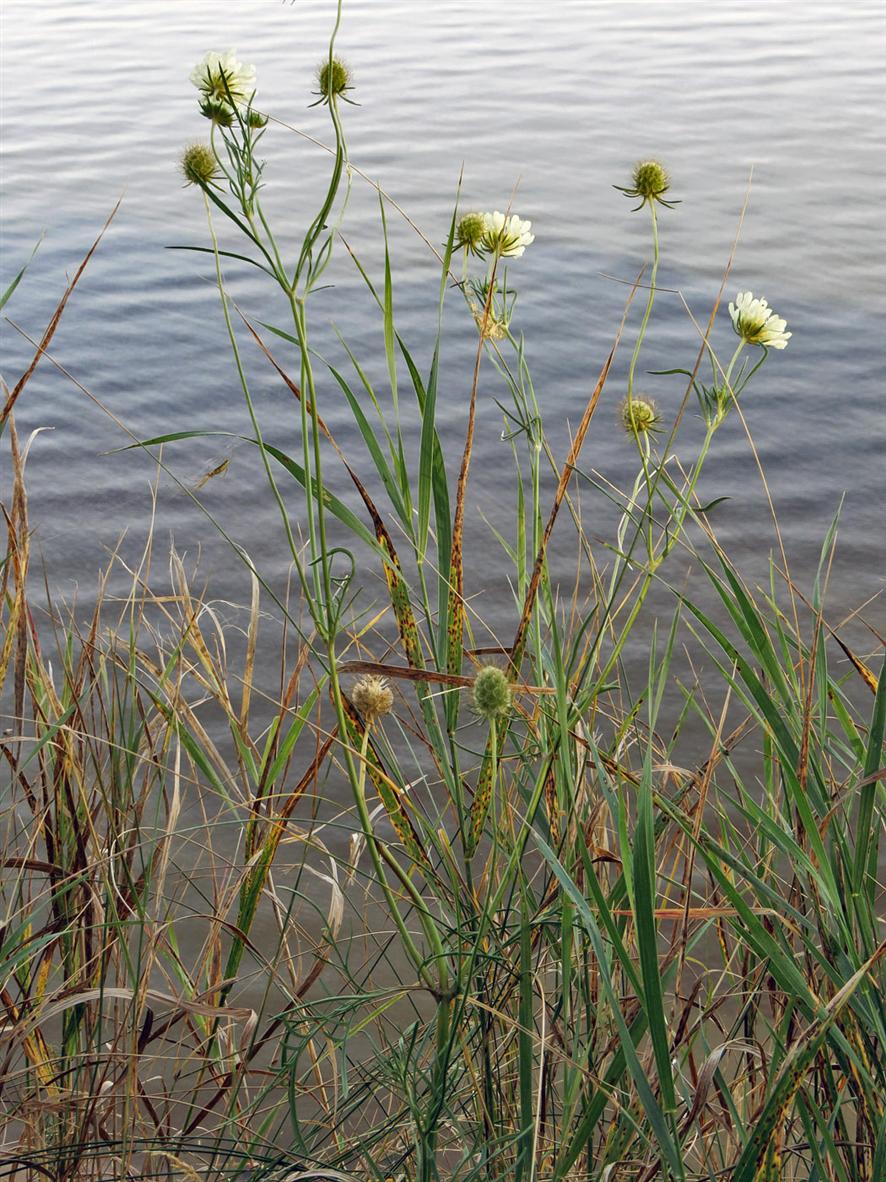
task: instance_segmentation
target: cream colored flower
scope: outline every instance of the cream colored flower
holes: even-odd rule
[[[499,211],[485,214],[485,226],[482,243],[483,250],[504,257],[517,258],[523,255],[525,248],[534,241],[534,235],[530,232],[531,222],[514,215],[507,216]]]
[[[190,81],[205,95],[226,102],[230,96],[237,103],[246,103],[255,90],[255,68],[251,65],[246,65],[237,60],[235,49],[230,49],[225,52],[211,51],[195,66],[190,75]]]
[[[730,302],[729,310],[734,330],[746,343],[783,350],[793,333],[785,332],[786,322],[783,318],[776,316],[765,299],[756,298],[749,292],[742,292],[737,295],[735,303]]]

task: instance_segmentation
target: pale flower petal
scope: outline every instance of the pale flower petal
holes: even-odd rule
[[[486,215],[486,230],[483,240],[483,247],[489,253],[496,254],[501,257],[518,258],[522,256],[526,247],[534,241],[534,236],[531,232],[531,222],[520,218],[516,215],[507,216],[497,210]]]
[[[237,103],[246,103],[255,90],[255,67],[237,61],[235,49],[230,49],[224,52],[209,51],[190,73],[190,81],[205,95],[213,97],[218,100],[228,101],[230,96]]]
[[[786,324],[785,319],[776,315],[764,298],[754,298],[751,292],[740,292],[734,302],[729,303],[729,311],[734,330],[746,343],[780,350],[785,348],[792,333],[785,332]]]

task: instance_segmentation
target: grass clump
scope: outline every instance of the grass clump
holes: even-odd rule
[[[13,1166],[66,1182],[104,1177],[351,1178],[410,1182],[831,1179],[874,1182],[886,1166],[882,897],[878,882],[886,689],[882,666],[851,650],[826,610],[836,519],[808,597],[791,579],[783,551],[767,588],[751,588],[720,545],[699,482],[716,434],[788,333],[765,303],[744,292],[731,316],[739,341],[728,360],[718,354],[720,291],[684,368],[671,371],[657,405],[633,386],[656,303],[663,179],[645,162],[627,189],[649,220],[651,263],[633,285],[566,455],[558,459],[547,437],[523,338],[515,333],[514,267],[535,237],[513,213],[453,213],[443,251],[430,254],[438,300],[428,356],[421,360],[396,327],[386,194],[381,194],[382,275],[350,253],[379,319],[386,388],[375,388],[352,353],[352,372],[326,364],[312,346],[314,299],[334,251],[348,249],[340,229],[352,176],[334,73],[324,82],[332,140],[328,189],[291,255],[276,237],[263,207],[265,113],[257,111],[252,68],[214,53],[195,84],[221,79],[225,116],[215,120],[199,176],[221,306],[253,433],[251,440],[292,563],[294,599],[278,600],[241,550],[252,606],[225,621],[174,553],[167,578],[155,575],[150,540],[115,608],[101,593],[88,629],[30,603],[28,504],[12,410],[32,370],[5,396],[4,433],[13,468],[2,591],[2,678],[12,723],[0,746],[5,765],[2,967],[4,1149]],[[489,645],[470,602],[488,565],[465,552],[480,375],[496,375],[514,488],[511,634]],[[225,273],[229,259],[255,262],[279,293],[275,353],[242,310],[250,340],[296,401],[285,449],[265,440]],[[458,300],[473,334],[461,453],[446,458],[436,415],[447,298]],[[611,432],[618,412],[636,461],[631,487],[613,490],[582,470],[581,451],[592,428]],[[614,503],[617,522],[604,545],[582,519],[579,491]],[[553,535],[577,556],[574,591],[565,598],[549,572]],[[322,411],[343,396],[355,417],[348,450],[333,437]],[[635,334],[626,381],[599,420],[628,323]],[[695,400],[703,423],[701,443],[687,453],[678,432],[685,406]],[[680,646],[707,664],[707,681],[680,677]],[[280,687],[259,692],[265,652],[277,653]],[[352,484],[358,512],[333,492],[332,465]],[[219,214],[240,237],[234,252],[221,249]],[[646,656],[639,687],[626,660],[639,644]],[[382,576],[386,599],[370,603],[368,569]],[[147,451],[180,438],[177,432],[136,443]],[[668,593],[671,612],[651,611],[657,593]],[[420,425],[410,442],[406,398]]]

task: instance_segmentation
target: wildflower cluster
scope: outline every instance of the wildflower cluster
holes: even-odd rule
[[[254,152],[265,118],[253,111],[254,73],[231,54],[210,54],[193,73],[212,142],[188,147],[181,165],[188,182],[201,187],[209,215],[221,208],[247,240],[249,255],[214,248],[217,257],[256,262],[282,289],[293,333],[274,328],[298,350],[297,422],[268,425],[303,448],[300,464],[264,443],[219,264],[217,278],[229,339],[297,580],[305,658],[284,699],[304,704],[277,744],[259,819],[269,836],[245,842],[238,941],[221,970],[232,989],[258,930],[252,919],[276,900],[274,854],[299,792],[285,790],[290,758],[311,763],[301,785],[348,780],[354,811],[340,819],[350,834],[348,860],[318,837],[300,845],[330,861],[333,896],[316,962],[344,974],[336,1011],[356,1031],[368,1029],[380,994],[368,970],[334,953],[344,904],[338,866],[355,892],[360,873],[376,930],[367,935],[369,958],[386,977],[402,961],[407,987],[428,996],[401,1039],[388,1038],[366,1070],[367,1089],[380,1088],[378,1154],[396,1153],[416,1182],[439,1178],[450,1162],[485,1161],[495,1143],[502,1178],[533,1172],[540,1161],[549,1177],[571,1177],[579,1155],[607,1174],[597,1149],[634,1161],[648,1150],[629,1067],[611,1075],[609,1095],[625,1095],[621,1129],[578,1111],[574,1128],[553,1125],[563,1108],[559,1079],[545,1093],[537,1055],[520,1053],[518,1097],[538,1095],[550,1113],[551,1142],[522,1146],[523,1111],[484,1102],[509,1066],[515,1026],[531,1034],[557,1006],[566,1036],[577,1039],[590,1004],[596,1019],[580,1059],[592,1064],[625,1026],[623,989],[583,990],[584,966],[601,958],[597,935],[571,919],[589,883],[588,905],[615,934],[634,897],[619,887],[633,863],[595,857],[593,850],[644,841],[646,912],[670,857],[671,833],[655,825],[654,785],[639,777],[638,795],[601,821],[593,770],[612,764],[620,777],[671,752],[654,719],[638,734],[621,664],[637,642],[634,621],[671,577],[658,572],[679,544],[694,558],[699,527],[722,498],[702,498],[705,460],[715,433],[773,347],[783,349],[791,334],[765,301],[743,291],[730,306],[734,355],[721,365],[712,337],[730,336],[724,310],[693,369],[646,370],[647,331],[653,331],[659,264],[658,205],[669,206],[670,178],[657,160],[638,163],[624,192],[648,208],[652,256],[629,294],[633,354],[608,425],[637,456],[627,490],[583,473],[580,452],[613,360],[607,359],[559,476],[553,515],[545,517],[549,446],[522,335],[510,326],[516,297],[508,277],[534,238],[531,222],[509,212],[457,211],[441,261],[438,334],[457,243],[462,274],[457,287],[475,324],[473,380],[444,387],[437,344],[427,385],[393,323],[393,283],[385,238],[384,354],[390,370],[390,400],[379,401],[342,335],[360,385],[326,364],[313,343],[313,294],[338,243],[350,174],[341,108],[352,75],[331,53],[318,69],[315,82],[336,136],[330,183],[293,263],[274,237],[257,188],[262,171]],[[484,554],[470,549],[470,470],[479,397],[487,395],[484,364],[502,379],[510,399],[500,402],[503,449],[513,453],[517,523],[502,532],[517,595],[511,646],[475,649],[467,608],[484,579]],[[604,572],[562,612],[546,567],[555,513],[577,506],[567,485],[585,478],[615,503],[619,515]],[[692,1092],[681,1083],[696,1046],[666,1037],[669,1008],[656,996],[634,1010],[652,1037],[644,1053],[672,1131],[684,1129],[694,1144]],[[661,413],[639,374],[681,374],[699,396],[706,430],[691,462],[677,452],[679,414]],[[567,936],[564,969],[547,975],[569,987],[550,1004],[532,979],[534,933],[547,908]],[[327,1006],[300,1008],[286,1051],[291,1080],[315,1062],[298,1059],[303,1027],[318,1039],[332,1037]],[[396,377],[403,361],[410,371],[422,430],[417,455],[401,437]],[[342,390],[366,449],[346,458],[319,416],[342,406]],[[490,1030],[489,1055],[477,1063],[478,1104],[465,1102],[464,1071],[453,1072],[451,1049],[483,1042]],[[373,1179],[404,1182],[383,1157],[370,1159],[360,1121],[352,1145],[344,1127],[335,1162],[367,1158]],[[458,483],[438,430],[444,394],[448,413],[466,421]],[[625,965],[656,952],[654,921],[625,923]],[[362,603],[373,535],[389,601],[379,607]],[[327,458],[341,460],[367,513],[351,510],[325,474]],[[667,680],[673,632],[664,657],[652,652],[654,717]],[[415,1142],[383,1125],[389,1103],[410,1116]],[[743,629],[754,679],[766,623]],[[852,855],[847,878],[863,879],[873,857],[871,845]],[[722,850],[696,827],[699,851],[716,870]],[[734,1138],[750,1179],[758,1154],[752,1139]],[[245,709],[230,712],[234,735],[253,742]],[[340,663],[357,638],[372,661]],[[575,513],[581,561],[594,538]],[[534,889],[543,855],[556,890]],[[375,503],[355,472],[376,467]],[[603,718],[612,735],[604,754],[594,724]],[[744,685],[724,638],[731,685]],[[321,709],[322,752],[308,718]],[[673,1175],[687,1177],[674,1139]],[[505,503],[497,470],[490,469],[497,503]],[[377,427],[360,408],[365,387]],[[733,588],[714,578],[729,609]],[[357,262],[374,302],[378,289]],[[518,985],[498,990],[490,973]],[[495,663],[467,665],[485,651]],[[383,671],[399,678],[395,697]],[[570,329],[576,318],[561,291]],[[278,474],[265,452],[285,461]]]
[[[465,284],[474,297],[468,296],[469,308],[482,338],[494,341],[502,340],[507,336],[516,294],[500,283],[495,273],[496,263],[501,259],[519,258],[534,240],[530,222],[515,215],[507,215],[497,210],[492,212],[471,211],[462,216],[456,226],[454,244],[465,251]],[[485,279],[467,279],[467,265],[469,256],[489,259],[489,268]]]
[[[187,183],[206,189],[212,188],[220,192],[224,179],[241,212],[248,218],[252,216],[264,166],[255,156],[254,151],[268,118],[253,107],[256,74],[253,66],[242,63],[232,48],[223,52],[212,50],[191,71],[190,80],[199,92],[199,111],[212,124],[211,143],[195,143],[185,150],[181,162],[181,169]]]
[[[522,256],[526,247],[534,241],[534,236],[531,232],[531,222],[514,215],[506,215],[497,210],[493,212],[471,212],[463,215],[457,226],[455,245],[466,250],[470,254],[495,256],[501,258],[518,258]]]

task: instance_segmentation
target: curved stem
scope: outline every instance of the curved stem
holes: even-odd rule
[[[654,200],[650,204],[652,226],[653,248],[653,264],[650,279],[649,293],[642,321],[630,362],[627,383],[627,396],[630,403],[633,395],[633,389],[634,375],[641,348],[647,329],[656,293],[656,283],[660,257],[660,248],[656,210]]]

